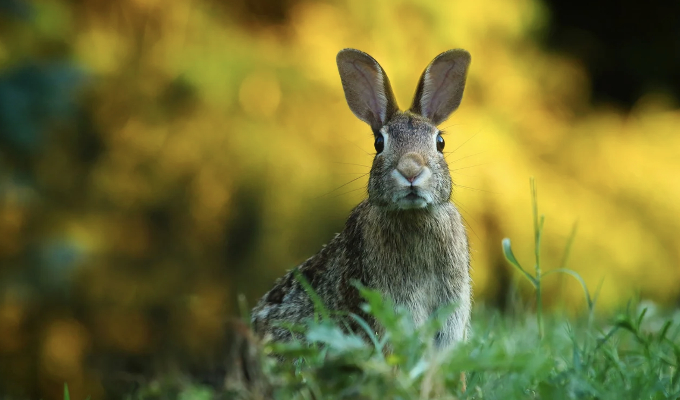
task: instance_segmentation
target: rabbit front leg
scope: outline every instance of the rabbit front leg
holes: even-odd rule
[[[435,346],[440,349],[446,349],[459,343],[467,341],[470,321],[471,309],[471,303],[469,293],[468,295],[459,301],[456,310],[448,317],[441,330],[435,335]],[[461,372],[460,375],[461,388],[462,392],[466,392],[467,386],[467,381],[465,372]]]
[[[459,301],[455,310],[447,319],[439,332],[435,335],[434,342],[436,348],[441,349],[447,349],[467,340],[469,328],[471,308],[471,303],[469,295]],[[462,392],[466,392],[467,384],[466,376],[465,372],[460,372],[460,379],[461,385],[460,387]]]
[[[440,330],[435,336],[435,345],[441,349],[445,349],[457,343],[465,341],[467,338],[467,333],[469,328],[471,308],[469,295],[449,302],[457,305],[455,310],[447,319]]]

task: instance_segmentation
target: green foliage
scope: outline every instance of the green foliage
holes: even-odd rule
[[[471,337],[468,342],[446,350],[434,348],[431,338],[453,307],[443,310],[418,329],[406,310],[398,308],[375,292],[365,288],[359,288],[366,301],[365,310],[384,325],[384,334],[375,336],[373,344],[368,344],[356,334],[347,332],[341,324],[328,319],[310,320],[304,331],[305,341],[278,344],[269,348],[286,361],[271,361],[267,364],[267,375],[275,387],[274,399],[613,399],[650,399],[677,398],[680,394],[680,313],[663,313],[650,304],[632,303],[615,316],[592,323],[588,317],[570,321],[553,314],[545,315],[543,338],[537,336],[538,327],[528,312],[513,317],[483,308],[475,310]],[[202,399],[211,394],[207,388],[183,382],[183,389],[165,393],[160,386],[136,395],[135,399],[163,398]],[[460,377],[461,371],[467,375],[467,390],[463,391]]]
[[[406,310],[396,308],[374,291],[362,288],[361,292],[367,302],[366,310],[384,325],[386,331],[376,346],[368,346],[355,335],[345,333],[341,327],[327,322],[310,324],[305,337],[310,345],[323,344],[301,360],[276,365],[272,371],[274,379],[281,383],[275,398],[390,398],[413,399],[417,398],[568,399],[674,398],[680,394],[678,366],[680,361],[679,314],[664,316],[657,313],[650,317],[648,307],[631,307],[613,318],[612,322],[602,321],[606,329],[593,328],[590,319],[570,322],[555,316],[546,316],[543,339],[537,339],[536,331],[539,327],[522,316],[516,318],[504,317],[495,312],[481,309],[475,314],[472,339],[468,342],[452,349],[443,351],[433,347],[430,339],[449,309],[433,318],[422,327],[416,329]],[[280,354],[295,358],[300,344],[279,346]],[[460,374],[467,371],[467,391],[461,391]],[[392,352],[385,358],[382,350],[388,347]]]
[[[519,271],[529,280],[535,289],[536,293],[536,314],[539,337],[543,337],[544,331],[542,319],[543,317],[542,279],[546,276],[553,273],[561,273],[571,276],[577,280],[583,289],[590,317],[592,318],[592,314],[594,309],[596,298],[591,297],[586,284],[582,277],[575,271],[565,268],[572,245],[576,234],[577,224],[574,224],[565,249],[561,267],[542,273],[540,258],[540,248],[544,225],[545,216],[538,214],[537,188],[533,176],[530,180],[532,203],[534,234],[535,273],[533,276],[523,268],[517,260],[512,250],[510,239],[506,238],[502,240],[502,244],[503,252],[508,262]]]

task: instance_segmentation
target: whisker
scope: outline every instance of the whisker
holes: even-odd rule
[[[467,213],[474,222],[479,224],[479,221],[476,220],[471,213],[458,202],[457,202],[454,200],[452,200],[456,206],[462,210],[463,211]]]
[[[333,162],[336,164],[351,165],[355,166],[359,166],[363,167],[370,168],[370,166],[361,164],[351,163],[337,162]]]
[[[466,188],[466,189],[483,192],[494,194],[497,195],[501,193],[486,190],[482,189],[475,188],[462,185],[454,183],[453,185],[456,187]]]
[[[361,190],[365,190],[368,189],[364,186],[362,186],[362,187],[344,192],[336,195],[332,197],[329,198],[331,199],[336,198],[353,192]]]
[[[459,149],[468,142],[479,134],[479,132],[477,132],[465,141],[460,145],[453,150],[452,153],[458,150]]]
[[[452,161],[450,161],[450,163],[454,163],[470,157],[472,157],[481,154],[485,153],[487,151],[484,151],[463,157],[460,158]],[[448,155],[444,157],[448,157]],[[449,153],[452,154],[453,152]]]
[[[452,199],[457,208],[464,212],[468,214],[468,215],[475,223],[479,223],[472,215],[469,211],[460,205],[460,203],[455,201],[456,200]],[[481,239],[472,226],[465,218],[463,214],[461,212],[461,217],[465,223],[466,226],[470,229],[481,243]]]
[[[465,224],[465,226],[469,228],[477,239],[478,240],[481,242],[481,238],[480,237],[476,232],[472,226],[465,218],[461,213],[461,218],[462,218]]]
[[[361,147],[357,144],[353,142],[349,142],[351,143],[358,148],[367,155],[371,156],[375,156],[375,153],[371,153],[366,151]]]
[[[470,229],[476,238],[481,242],[481,239],[472,226],[465,217],[462,213],[460,215],[466,227]],[[468,215],[468,216],[472,218],[471,214],[463,209],[462,208],[458,203],[455,203],[457,207],[461,209],[461,211],[465,211]]]
[[[454,174],[467,177],[479,178],[479,175],[472,175],[458,172],[452,171],[449,172],[452,174]]]
[[[441,129],[441,131],[444,131],[452,127],[459,126],[463,124],[455,123],[455,124],[451,124],[446,126]]]
[[[332,193],[352,183],[370,174],[368,173],[364,173],[364,174],[358,177],[353,179],[348,182],[329,192],[315,198],[315,199],[319,199]]]
[[[463,167],[455,169],[449,170],[452,171],[457,171],[463,169],[471,168],[473,167],[480,166],[488,164],[489,163],[481,163],[483,164],[478,164],[470,166]]]
[[[353,141],[346,137],[343,137],[344,140],[350,143],[358,148],[364,153],[367,155],[371,156],[375,156],[375,153],[372,153],[368,152],[365,150],[363,148]]]

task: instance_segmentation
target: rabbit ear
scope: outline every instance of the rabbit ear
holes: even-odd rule
[[[374,58],[367,54],[358,50],[348,48],[340,51],[336,59],[347,103],[354,114],[360,119],[369,124],[374,131],[380,130],[398,109],[396,101],[387,76],[382,68]]]
[[[459,106],[461,102],[466,81],[467,71],[472,57],[467,51],[460,49],[454,49],[440,54],[430,63],[421,76],[410,111],[421,115],[429,119],[436,125],[446,120]]]

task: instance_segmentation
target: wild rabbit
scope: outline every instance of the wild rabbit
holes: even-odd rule
[[[368,186],[368,197],[352,211],[343,230],[316,254],[278,280],[270,291],[264,295],[252,312],[253,327],[257,335],[267,340],[288,340],[292,333],[280,323],[300,323],[314,315],[314,306],[307,293],[296,277],[296,271],[309,282],[328,309],[355,313],[363,317],[377,333],[382,329],[360,309],[362,299],[352,282],[357,281],[410,310],[418,327],[438,308],[455,302],[459,305],[433,340],[442,348],[465,339],[469,325],[471,308],[471,287],[468,240],[460,213],[450,201],[452,182],[443,151],[445,143],[437,126],[458,108],[462,98],[471,57],[467,51],[461,49],[449,50],[437,56],[427,67],[421,77],[410,109],[403,112],[399,110],[387,76],[376,60],[366,53],[353,49],[344,49],[337,54],[337,63],[347,103],[356,116],[371,126],[375,139],[376,154],[372,164]]]

